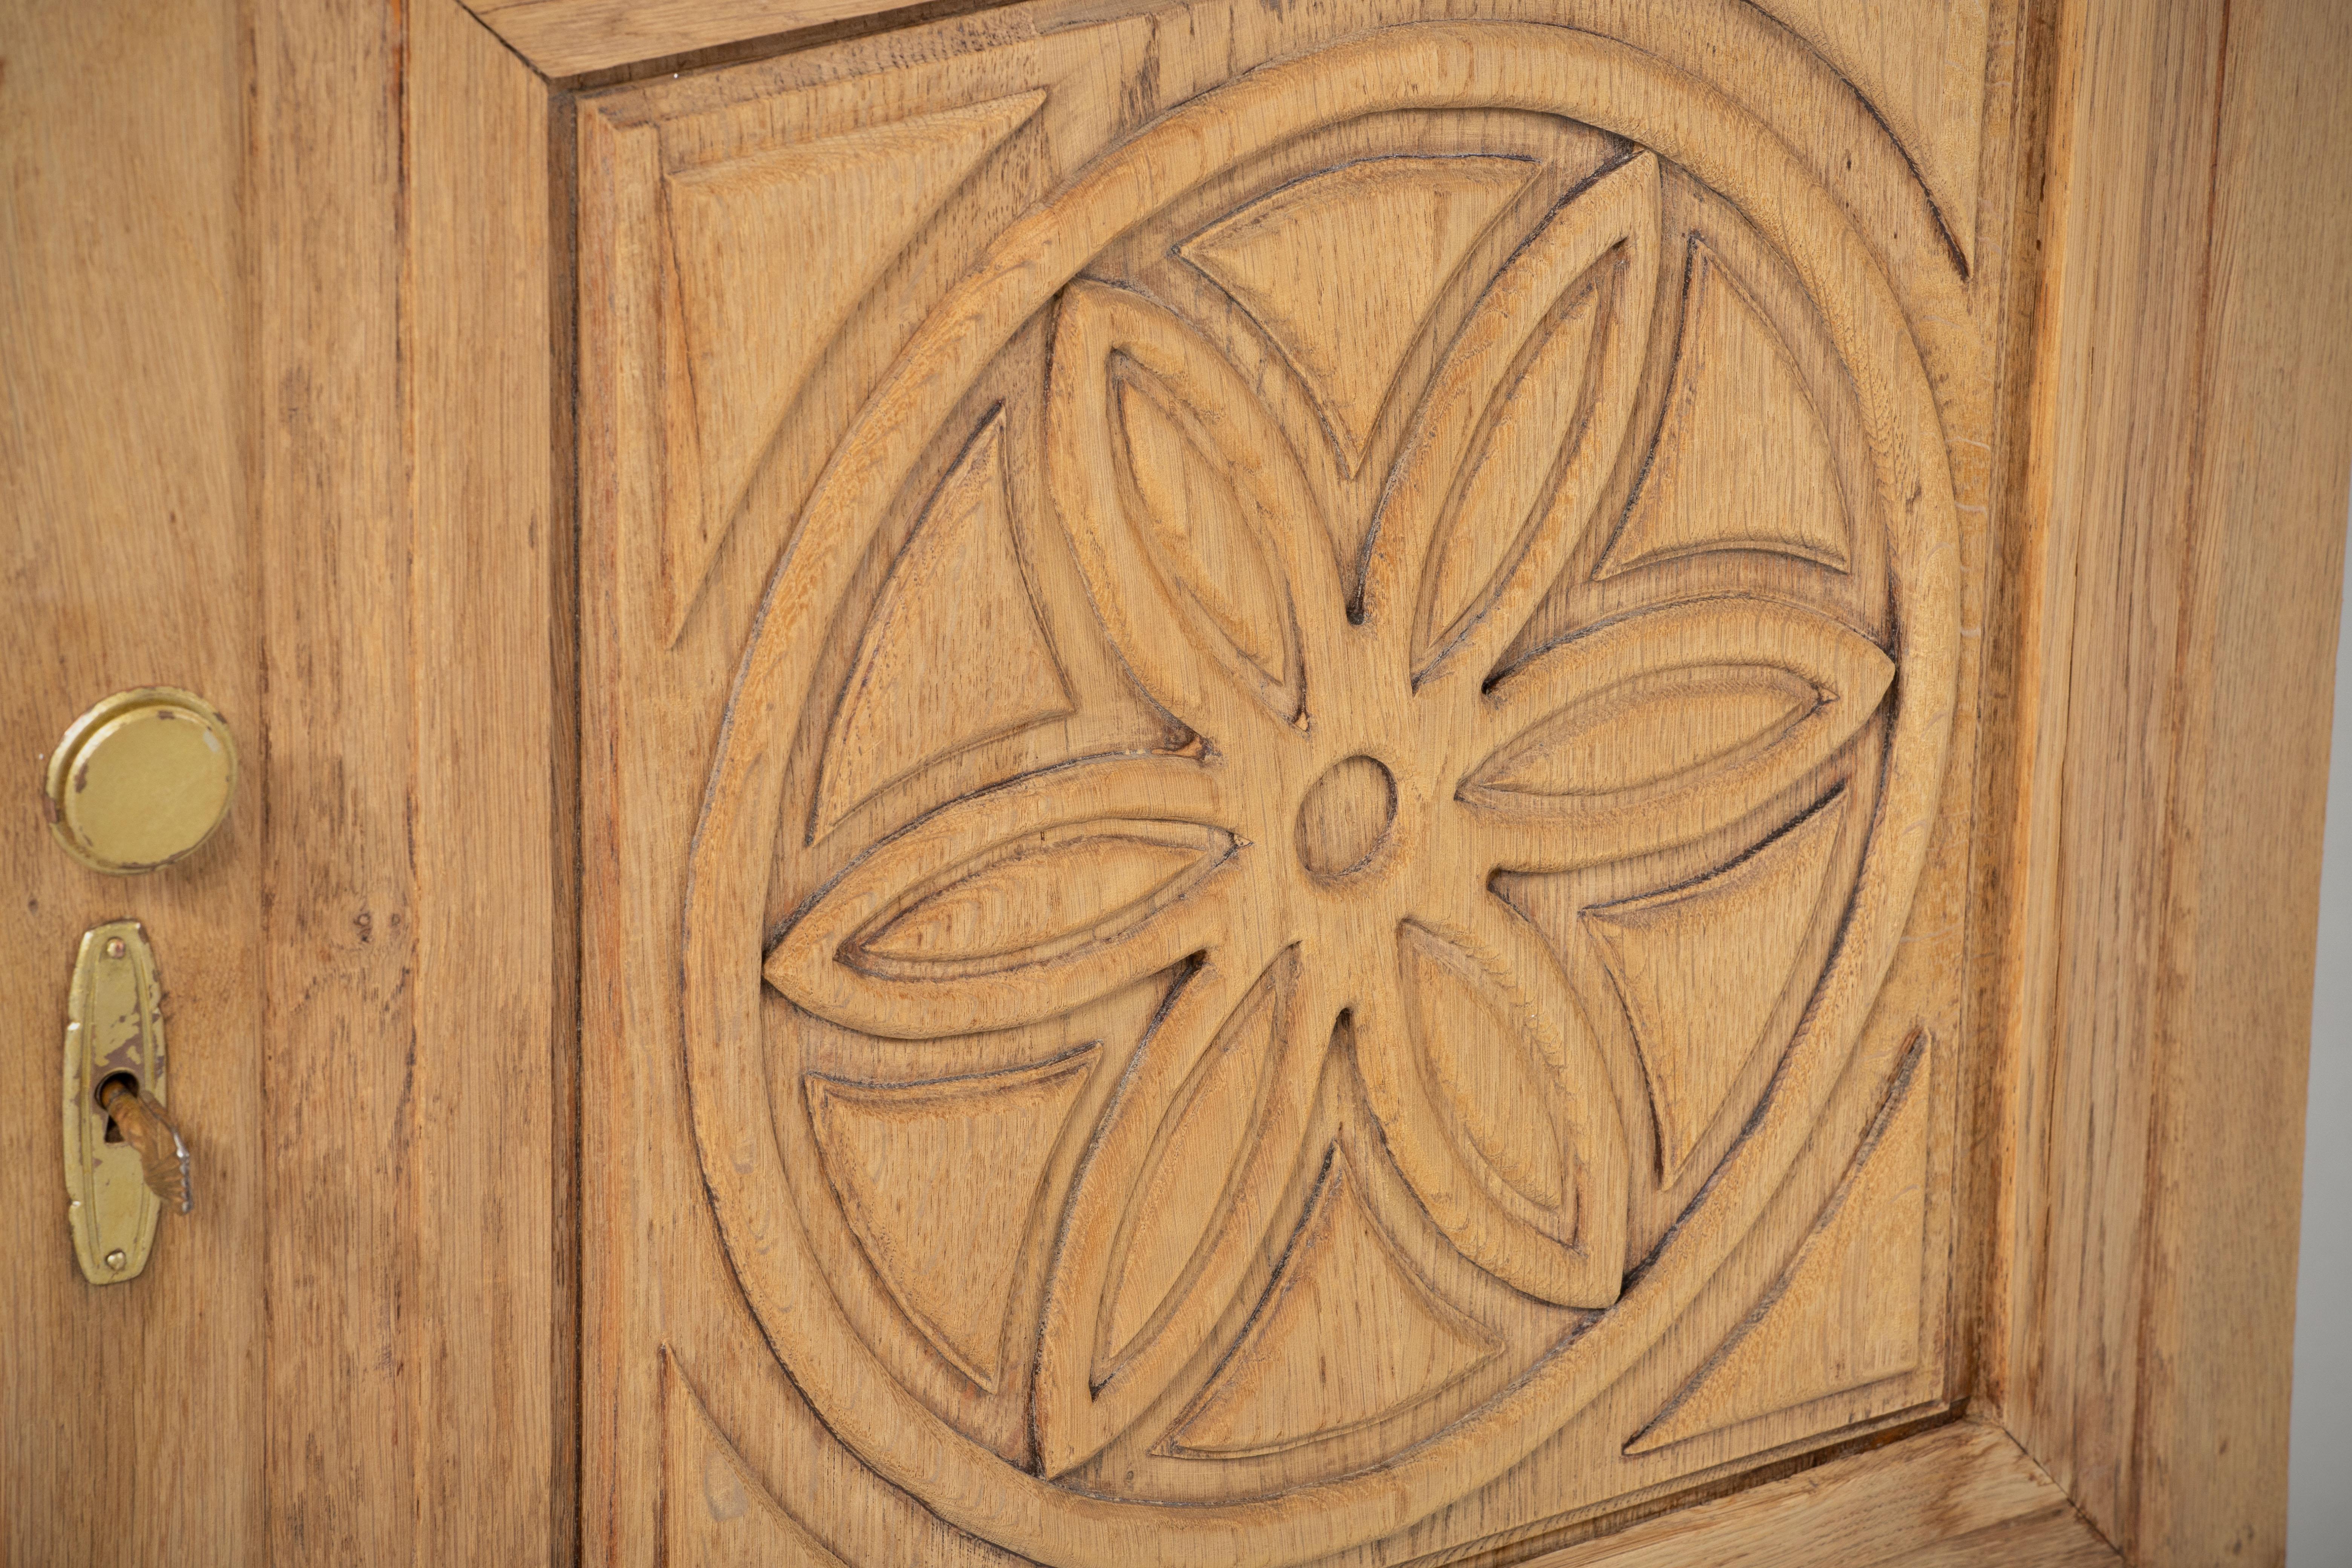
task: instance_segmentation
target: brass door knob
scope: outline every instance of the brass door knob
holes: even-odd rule
[[[73,721],[48,761],[47,786],[52,831],[67,852],[90,868],[117,876],[142,873],[176,861],[202,845],[226,817],[238,774],[235,743],[222,715],[200,696],[174,688],[133,689],[110,697]]]

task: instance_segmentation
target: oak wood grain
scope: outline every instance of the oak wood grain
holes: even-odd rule
[[[1982,68],[1989,32],[1998,27],[1998,8],[1977,0],[1762,0],[1762,8],[1797,32],[1832,62],[1910,152],[1956,251],[1973,258],[1978,242],[1972,220],[1978,203],[1983,117],[1993,105]]]
[[[476,15],[533,68],[551,79],[623,76],[715,50],[820,32],[831,26],[866,24],[861,30],[887,27],[892,23],[986,11],[1003,0],[488,0],[472,7]]]
[[[9,1430],[4,1541],[10,1561],[628,1561],[710,1553],[851,1563],[1513,1561],[1593,1529],[1544,1562],[2196,1563],[2278,1551],[2302,1035],[2351,380],[2346,20],[2316,0],[2041,5],[1355,0],[1329,14],[1085,0],[879,15],[867,5],[433,0],[398,12],[16,16],[0,87],[10,185],[0,492],[13,510],[10,723],[40,737],[113,685],[181,680],[252,726],[254,780],[224,836],[166,879],[101,884],[27,833],[0,847],[25,898],[1,1002],[39,1018],[78,930],[131,900],[158,939],[201,1205],[121,1292],[38,1272],[6,1309]],[[777,57],[566,100],[546,82],[763,38]],[[6,1143],[13,1248],[47,1258],[47,1118]],[[1678,1506],[1966,1397],[1994,1413]],[[572,312],[578,311],[581,640],[572,643]],[[135,1477],[120,1499],[74,1484],[93,1463]],[[1580,1375],[1511,1406],[1553,1357]]]
[[[2216,146],[2203,419],[2196,485],[2195,612],[2182,653],[2187,765],[2176,798],[2171,947],[2163,963],[2175,1061],[2161,1092],[2150,1299],[2151,1354],[2142,1429],[2145,1510],[2126,1548],[2151,1564],[2191,1563],[2284,1550],[2295,1263],[2322,835],[2352,429],[2352,179],[2341,153],[2352,144],[2352,108],[2334,88],[2352,63],[2352,19],[2338,6],[2273,0],[2233,7]],[[2217,1152],[2210,1173],[2195,1168],[2206,1150]]]
[[[265,1548],[266,1176],[261,1087],[267,1036],[259,921],[266,784],[256,764],[262,737],[257,552],[247,466],[247,310],[236,212],[244,143],[239,18],[234,6],[197,3],[163,14],[115,4],[68,8],[25,3],[0,10],[0,729],[8,738],[0,831],[0,1251],[9,1275],[0,1310],[0,1562],[111,1565],[189,1561],[191,1542],[223,1560],[257,1560]],[[149,1265],[136,1280],[100,1289],[82,1280],[67,1226],[57,1100],[73,955],[85,929],[123,916],[142,921],[155,951],[170,1047],[169,1106],[194,1154],[196,1209],[163,1217]],[[68,860],[51,837],[37,791],[41,759],[81,711],[116,690],[163,682],[195,689],[221,709],[247,757],[247,783],[214,839],[168,873],[132,880],[100,876]]]
[[[2026,784],[2009,889],[2019,941],[2011,1005],[2022,1056],[2005,1322],[1988,1381],[2007,1422],[2101,1531],[2138,1562],[2173,1563],[2283,1551],[2285,1417],[2299,1142],[2329,677],[2347,461],[2345,197],[2342,116],[2320,84],[2352,55],[2341,11],[2323,5],[2149,10],[2092,4],[2063,11],[2054,33],[2055,122],[2025,522],[2037,544],[2018,739]]]
[[[2056,1484],[1995,1423],[1965,1419],[1882,1447],[1831,1460],[1799,1474],[1628,1525],[1584,1542],[1526,1560],[1528,1568],[1670,1568],[1702,1562],[1713,1568],[1874,1568],[1881,1564],[1967,1564],[1996,1562],[2036,1568],[2120,1568],[2123,1559],[2085,1525]]]
[[[418,1323],[400,1311],[401,1285],[417,1268],[402,1088],[415,1055],[411,632],[406,588],[411,545],[402,440],[398,140],[400,37],[381,15],[268,5],[255,12],[249,201],[256,312],[256,530],[261,558],[267,781],[265,938],[272,1042],[264,1079],[267,1178],[271,1197],[267,1281],[272,1318],[267,1469],[270,1554],[353,1561],[371,1547],[405,1552],[415,1523],[404,1379]],[[283,1108],[337,1107],[332,1138],[313,1137],[314,1117]]]
[[[418,1261],[402,1293],[414,1314],[417,1370],[404,1390],[415,1426],[420,1559],[566,1563],[574,1552],[575,1318],[571,1177],[576,1002],[570,607],[571,539],[563,425],[571,391],[561,376],[565,274],[551,140],[557,110],[545,85],[452,0],[425,0],[408,11],[405,405],[413,535],[408,573],[414,660],[416,1055],[403,1088]]]
[[[314,1563],[542,1557],[562,1548],[562,1331],[557,1135],[569,961],[559,877],[557,573],[547,94],[532,74],[453,4],[391,13],[263,7],[256,13],[250,202],[257,299],[257,494],[268,700],[268,1133],[270,1355],[268,1478],[273,1555]]]
[[[1163,12],[1034,7],[583,98],[581,153],[587,892],[587,1515],[592,1556],[630,1558],[695,1477],[660,1472],[661,1364],[686,1365],[737,1477],[846,1563],[876,1558],[910,1494],[940,1556],[1369,1561],[1491,1543],[1930,1405],[1945,1395],[1956,1075],[1930,1064],[1956,1040],[1969,776],[1942,767],[1940,727],[1974,722],[1973,658],[2005,274],[1965,271],[1906,164],[1820,56],[1748,10],[1579,12],[1591,34],[1491,21],[1432,26],[1402,4],[1319,21],[1247,11]],[[1502,1480],[1487,1405],[1584,1313],[1580,1354],[1638,1367],[1589,1412],[1530,1397],[1529,1421],[1581,1423]],[[1791,1160],[1793,1176],[1717,1181],[1748,1207],[1681,1229],[1713,1262],[1647,1257],[1727,1161]],[[1754,1317],[1751,1350],[1651,1447],[1626,1447]],[[1897,967],[1848,1075],[1826,1066],[1880,981],[1819,977],[1874,949]],[[1906,1062],[1909,1091],[1850,1213],[1833,1204]],[[1997,243],[2009,195],[2001,194],[1967,217]],[[1692,1317],[1654,1356],[1636,1342],[1687,1306]],[[1682,94],[1737,53],[1722,98]],[[1831,212],[1861,212],[1867,240],[1832,238]],[[856,277],[856,300],[786,309]]]

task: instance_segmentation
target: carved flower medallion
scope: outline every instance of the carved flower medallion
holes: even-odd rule
[[[1916,351],[1839,212],[1801,174],[1706,156],[1737,117],[1700,102],[1685,124],[1612,123],[1610,72],[1649,72],[1669,99],[1689,84],[1587,36],[1490,26],[1404,28],[1248,76],[1168,117],[1013,229],[925,323],[827,474],[753,644],[697,853],[687,1018],[706,1170],[752,1305],[829,1427],[946,1517],[1046,1562],[1181,1560],[1212,1537],[1241,1562],[1370,1539],[1515,1463],[1661,1333],[1771,1193],[1850,1050],[1908,909],[1948,729],[1949,491]],[[1726,384],[1805,395],[1736,272],[1672,206],[1689,168],[1732,194],[1767,177],[1780,205],[1750,215],[1807,291],[1844,290],[1822,329],[1855,384],[1851,436],[1770,426],[1702,458],[1677,444],[1743,426],[1706,412]],[[1697,1004],[1654,981],[1655,931],[1707,895],[1787,887],[1796,931],[1765,934],[1772,1051],[1689,1069],[1653,1016]],[[1281,148],[1369,114],[1485,104],[1575,120],[1593,155],[1563,175],[1519,145],[1375,148],[1272,183]],[[1005,652],[960,676],[971,711],[923,710],[904,629],[949,604]],[[1364,1363],[1329,1413],[1294,1428],[1263,1389],[1409,1316],[1417,1363]],[[762,824],[831,868],[793,896],[749,958],[780,1002],[763,1026],[743,944]],[[1380,246],[1380,214],[1398,215],[1397,283],[1366,302],[1321,296],[1302,266],[1324,233]],[[1086,639],[1163,742],[1090,748],[1071,645]],[[856,1041],[856,1073],[791,1047],[772,1122],[754,1115],[763,1027]],[[894,504],[915,514],[866,574],[846,668],[814,647]],[[1583,889],[1584,983],[1519,888]],[[823,1283],[824,1235],[853,1238],[892,1305],[868,1310]],[[994,1172],[1005,1197],[971,1209],[1002,1234],[944,1226],[922,1199]],[[1648,1258],[1664,1205],[1690,1202],[1708,1222]],[[1119,241],[1180,226],[1163,258],[1122,264]],[[1626,579],[1604,615],[1562,585]],[[1011,592],[957,578],[995,560]],[[1101,1025],[1139,994],[1133,1038]],[[1077,590],[1051,600],[1049,551]]]

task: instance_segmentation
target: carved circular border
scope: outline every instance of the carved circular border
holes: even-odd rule
[[[959,1528],[1060,1568],[1111,1561],[1140,1567],[1275,1564],[1341,1550],[1393,1533],[1499,1477],[1557,1432],[1663,1336],[1752,1226],[1790,1171],[1843,1074],[1896,952],[1927,858],[1948,760],[1960,646],[1958,521],[1938,407],[1896,294],[1843,210],[1772,131],[1703,82],[1622,43],[1540,23],[1409,23],[1254,70],[1180,107],[1098,160],[1063,195],[1013,225],[926,319],[835,454],[773,579],[741,668],[691,856],[685,911],[684,1040],[698,1142],[711,1202],[752,1311],[823,1420],[862,1460]],[[1888,523],[1897,675],[1883,800],[1858,874],[1851,918],[1761,1113],[1651,1267],[1593,1326],[1479,1410],[1379,1468],[1237,1503],[1180,1506],[1088,1497],[1046,1483],[950,1427],[898,1383],[842,1313],[802,1228],[768,1110],[761,994],[766,877],[782,808],[784,755],[768,738],[789,730],[813,674],[824,615],[844,593],[865,534],[963,394],[1014,333],[1109,243],[1206,178],[1304,132],[1385,110],[1495,108],[1556,114],[1616,133],[1686,168],[1737,204],[1795,267],[1854,381]]]

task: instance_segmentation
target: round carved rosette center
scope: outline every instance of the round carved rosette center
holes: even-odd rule
[[[1313,875],[1328,879],[1343,878],[1366,869],[1390,839],[1397,811],[1397,784],[1391,772],[1375,758],[1360,754],[1342,760],[1316,781],[1300,807],[1295,837],[1301,864]]]
[[[820,483],[751,645],[695,854],[686,1019],[704,1170],[751,1308],[832,1434],[944,1518],[1047,1563],[1293,1561],[1371,1539],[1503,1475],[1657,1344],[1784,1180],[1850,1055],[1901,936],[1941,781],[1957,658],[1953,511],[1936,408],[1903,312],[1840,208],[1771,135],[1643,55],[1569,29],[1478,24],[1402,27],[1257,70],[1165,116],[1013,226],[918,329]],[[1746,953],[1755,979],[1705,995],[1756,1026],[1727,1059],[1690,1056],[1692,988],[1654,984],[1668,945]]]

